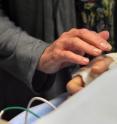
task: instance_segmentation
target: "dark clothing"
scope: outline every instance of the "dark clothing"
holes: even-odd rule
[[[78,20],[78,27],[82,27],[83,29],[83,27],[88,29],[93,30],[97,32],[103,31],[104,30],[108,30],[110,34],[109,40],[108,40],[109,42],[113,47],[112,51],[115,52],[117,51],[116,32],[117,28],[116,27],[116,8],[117,4],[116,0],[76,0],[76,8]]]
[[[30,87],[33,91],[37,91],[39,95],[44,97],[47,96],[52,98],[59,94],[63,91],[63,87],[65,87],[65,83],[67,80],[68,74],[66,70],[62,70],[61,76],[57,73],[57,78],[55,78],[55,74],[53,75],[46,75],[41,72],[35,71],[39,58],[48,44],[55,40],[61,33],[70,29],[71,28],[76,27],[75,7],[74,0],[11,0],[0,0],[0,103],[1,109],[7,106],[13,105],[17,105],[26,106],[30,98],[36,95],[28,88]],[[56,80],[58,77],[62,77],[62,79],[57,83]],[[54,79],[56,83],[52,86]],[[46,90],[51,87],[50,92]]]

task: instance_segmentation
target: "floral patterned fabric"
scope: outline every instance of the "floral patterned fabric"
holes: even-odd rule
[[[110,33],[110,37],[109,41],[112,45],[113,47],[113,51],[115,51],[115,47],[114,36],[114,8],[115,3],[114,0],[79,0],[78,5],[78,11],[80,11],[80,18],[82,23],[82,27],[83,27],[99,32],[103,30],[108,30]]]

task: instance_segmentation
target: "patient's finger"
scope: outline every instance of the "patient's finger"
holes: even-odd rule
[[[96,61],[93,65],[91,70],[91,74],[95,74],[99,75],[108,70],[110,64],[112,63],[113,59],[110,57],[106,57],[106,56],[100,60]]]
[[[72,95],[73,94],[81,90],[82,89],[84,84],[82,78],[79,76],[77,76],[75,77],[67,83],[66,87],[68,92]]]

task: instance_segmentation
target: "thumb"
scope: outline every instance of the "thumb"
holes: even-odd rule
[[[109,32],[107,31],[106,31],[99,32],[99,35],[106,40],[110,39],[109,38]]]

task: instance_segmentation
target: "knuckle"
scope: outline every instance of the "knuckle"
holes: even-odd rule
[[[57,49],[55,49],[53,53],[53,59],[55,60],[56,58],[56,60],[60,59],[61,55],[61,51]]]
[[[61,37],[66,37],[66,36],[68,32],[63,32],[61,35]]]
[[[74,33],[78,31],[78,29],[74,28],[73,28],[69,31]]]
[[[59,46],[59,42],[62,40],[59,39],[53,42],[54,48],[58,47]]]
[[[87,33],[88,31],[88,29],[83,28],[79,30],[80,35],[83,35]]]
[[[60,39],[59,44],[63,46],[61,47],[65,47],[64,48],[68,46],[68,45],[71,40],[71,38],[65,37],[64,37]]]
[[[98,32],[94,31],[90,31],[94,34],[96,35],[100,35],[96,33]]]
[[[74,42],[75,38],[72,38],[70,41],[70,47],[73,47],[74,46]]]
[[[63,44],[65,40],[65,38],[61,38],[57,39],[57,40],[53,42],[53,48],[56,49],[61,49],[63,46]]]
[[[69,47],[73,49],[76,49],[74,48],[79,49],[78,47],[79,43],[79,41],[77,37],[73,37],[75,38],[70,39],[70,43]],[[77,45],[76,46],[76,44],[77,44]]]

